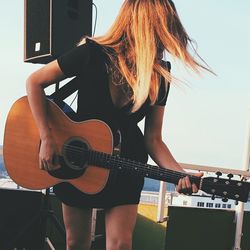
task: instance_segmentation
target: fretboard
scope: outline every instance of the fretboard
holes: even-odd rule
[[[165,168],[152,165],[148,164],[145,164],[117,156],[95,151],[88,151],[88,163],[105,168],[110,169],[114,169],[114,170],[135,175],[143,176],[149,178],[163,181],[175,184],[178,184],[178,180],[186,176],[189,176],[191,182],[199,186],[200,182],[200,178],[192,175],[171,170]]]

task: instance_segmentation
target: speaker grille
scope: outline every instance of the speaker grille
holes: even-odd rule
[[[24,60],[25,62],[40,63],[48,63],[76,45],[82,36],[87,35],[91,35],[92,31],[92,0],[25,0],[25,23]]]
[[[26,4],[24,5],[26,6],[25,11],[26,11],[25,15],[26,19],[25,24],[25,31],[26,29],[25,35],[26,47],[25,60],[27,59],[31,60],[38,57],[43,57],[51,54],[51,5],[50,0],[25,0]]]

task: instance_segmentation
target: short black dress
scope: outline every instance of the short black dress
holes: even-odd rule
[[[75,76],[79,78],[77,109],[77,119],[81,121],[89,119],[100,119],[108,123],[112,130],[119,129],[122,135],[121,156],[144,163],[147,162],[148,156],[145,147],[142,132],[136,124],[144,118],[149,108],[149,98],[136,113],[129,113],[129,107],[126,106],[120,109],[114,106],[109,89],[108,73],[106,65],[109,59],[102,46],[88,38],[86,43],[71,50],[58,58],[58,63],[62,71],[67,77],[71,77]],[[108,208],[119,205],[130,204],[139,204],[141,191],[144,183],[144,177],[133,176],[129,173],[111,170],[107,184],[102,191],[94,195],[85,194],[70,184],[65,182],[55,185],[53,189],[58,198],[64,203],[70,206],[84,208]],[[165,105],[169,89],[169,83],[167,87],[162,83],[160,89],[157,103],[154,105]]]

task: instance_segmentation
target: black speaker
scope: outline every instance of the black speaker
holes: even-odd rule
[[[165,242],[165,246],[164,250],[178,250],[182,249],[203,250],[227,250],[232,249],[234,244],[235,228],[234,220],[235,218],[235,210],[229,210],[216,209],[198,208],[186,207],[168,206],[168,213],[169,219],[167,223]]]
[[[24,7],[24,61],[27,62],[45,64],[55,59],[62,54],[76,45],[84,35],[92,35],[92,0],[24,0]]]
[[[10,246],[19,249],[24,249],[24,248],[28,250],[41,249],[43,241],[41,231],[41,221],[35,219],[39,214],[40,212],[43,195],[41,192],[30,191],[9,189],[0,189],[0,200],[1,204],[0,209],[0,250],[10,250]]]

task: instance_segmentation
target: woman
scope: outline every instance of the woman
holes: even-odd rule
[[[77,47],[31,74],[27,80],[27,90],[28,98],[33,115],[40,133],[41,142],[40,153],[40,168],[46,171],[52,171],[60,167],[54,159],[60,153],[53,139],[46,116],[44,88],[65,78],[75,76],[79,78],[77,119],[82,120],[96,118],[107,121],[114,131],[119,128],[122,135],[121,156],[142,162],[146,162],[148,153],[158,166],[167,167],[176,171],[185,172],[176,161],[162,140],[161,133],[164,110],[171,78],[168,68],[164,66],[162,59],[163,51],[166,50],[196,72],[200,69],[206,69],[189,54],[187,47],[191,42],[180,21],[172,0],[125,0],[118,17],[105,36],[84,38]],[[67,250],[78,249],[90,249],[90,233],[92,208],[101,207],[105,209],[106,245],[107,250],[121,249],[126,250],[132,249],[132,235],[136,220],[138,203],[143,185],[143,178],[124,173],[111,172],[108,183],[102,191],[95,196],[82,193],[69,184],[59,184],[54,187],[55,192],[62,201],[63,214],[67,238]],[[198,192],[196,184],[191,184],[189,178],[185,177],[178,182],[177,191],[185,193]],[[136,124],[146,116],[144,137]],[[199,178],[203,174],[196,174]]]

